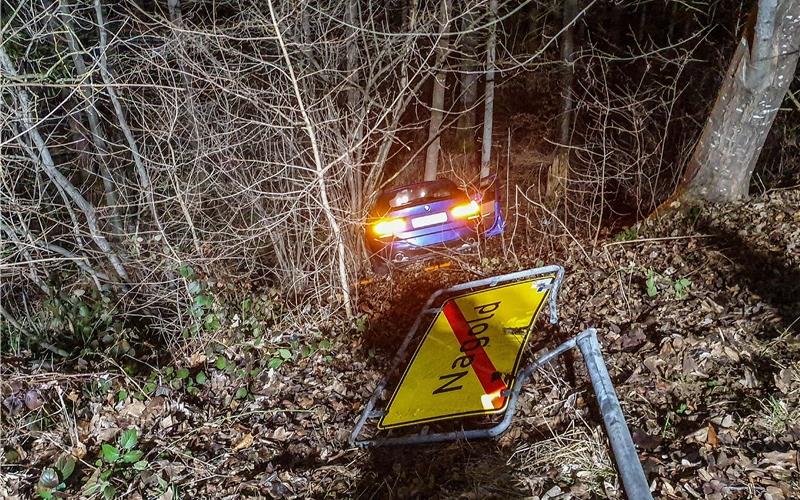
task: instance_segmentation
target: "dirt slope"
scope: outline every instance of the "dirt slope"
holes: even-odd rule
[[[2,368],[3,423],[0,497],[30,497],[35,489],[74,497],[89,484],[111,485],[119,498],[163,497],[234,498],[239,496],[402,498],[415,496],[442,498],[620,496],[620,489],[581,362],[561,362],[537,375],[525,390],[514,426],[500,441],[362,451],[348,448],[346,440],[360,409],[425,298],[441,286],[511,270],[498,260],[486,259],[471,272],[453,268],[427,273],[412,273],[368,285],[359,291],[362,317],[355,330],[348,330],[321,311],[305,311],[305,318],[276,319],[269,327],[272,337],[266,345],[232,336],[214,356],[197,356],[171,366],[155,366],[158,376],[117,369],[111,361],[32,363],[23,356],[5,359]],[[561,332],[542,330],[531,343],[539,350],[590,325],[599,329],[607,362],[656,497],[735,497],[790,498],[800,487],[797,447],[800,429],[800,191],[784,191],[732,207],[712,207],[670,217],[624,233],[592,251],[588,261],[575,244],[562,256],[519,255],[524,265],[533,266],[539,260],[563,264],[568,270],[561,298]],[[141,452],[141,471],[121,459],[113,464],[101,449],[103,444]],[[60,485],[68,455],[76,459],[75,471]],[[137,442],[127,449],[122,430],[137,428]]]

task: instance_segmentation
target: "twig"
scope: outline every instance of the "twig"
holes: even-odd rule
[[[712,235],[684,235],[686,236],[665,237],[647,238],[623,241],[610,242],[603,244],[604,248],[617,245],[634,244],[649,242],[667,241],[687,239],[694,239],[709,238],[714,236]]]

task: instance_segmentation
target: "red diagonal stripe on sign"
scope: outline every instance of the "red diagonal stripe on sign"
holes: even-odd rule
[[[505,398],[500,392],[508,387],[501,377],[495,377],[497,371],[491,360],[481,345],[477,341],[477,337],[470,335],[467,321],[455,302],[451,300],[444,303],[442,310],[456,338],[461,346],[470,341],[478,346],[467,352],[473,359],[471,365],[486,394],[495,394],[498,396],[494,406],[498,408],[503,405]]]

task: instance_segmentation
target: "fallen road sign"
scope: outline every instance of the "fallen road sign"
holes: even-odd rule
[[[563,354],[577,347],[581,351],[627,498],[652,499],[648,483],[605,363],[595,329],[589,328],[517,370],[530,328],[544,303],[548,304],[550,324],[558,324],[556,298],[565,271],[559,266],[548,266],[466,283],[435,292],[428,300],[400,346],[388,372],[376,386],[350,436],[350,444],[361,447],[419,444],[498,437],[510,427],[522,387],[533,374]],[[388,381],[398,370],[407,350],[424,320],[432,315],[433,319],[385,409],[378,408]],[[469,415],[504,412],[501,420],[466,429],[463,422],[458,430],[431,432],[426,423]],[[467,402],[441,400],[438,409],[430,405],[433,396],[453,393],[466,397]],[[495,350],[495,346],[505,343],[518,346],[509,373],[502,372],[509,364],[511,348]],[[438,374],[428,367],[450,366],[451,374]],[[403,433],[401,427],[417,426],[415,431]],[[519,309],[500,309],[509,301]],[[457,356],[447,366],[450,354]],[[367,422],[377,422],[365,431]],[[534,303],[535,311],[531,316],[530,308]],[[486,328],[472,325],[486,323]],[[483,336],[490,340],[476,340]]]
[[[505,411],[508,401],[507,392],[512,387],[532,325],[546,301],[556,277],[554,273],[546,276],[534,276],[523,280],[461,294],[446,300],[441,306],[408,365],[387,406],[386,411],[378,425],[381,430],[475,415],[499,413]]]
[[[473,281],[438,290],[430,296],[400,345],[390,367],[374,389],[350,437],[353,446],[377,446],[393,444],[406,444],[498,436],[509,426],[524,378],[517,375],[530,328],[545,303],[551,324],[558,324],[557,294],[564,275],[563,267],[552,265]],[[426,424],[467,415],[504,413],[501,423],[488,428],[465,429],[462,423],[459,431],[427,434]],[[405,392],[415,384],[426,387],[430,396],[452,394],[469,382],[473,391],[468,406],[453,400],[438,410],[421,410],[413,390]],[[459,368],[457,375],[431,372],[425,375],[423,358],[449,369]],[[439,341],[446,342],[448,352],[454,355],[445,366],[441,363],[443,350]],[[410,385],[398,384],[388,399],[388,382],[407,379]],[[471,326],[479,322],[469,322],[476,318],[491,319],[485,326],[475,326],[465,332],[463,324]],[[404,429],[422,426],[422,434],[398,435]],[[488,337],[488,340],[469,341],[470,337]],[[459,373],[468,369],[466,376]],[[524,375],[528,367],[519,372]],[[415,347],[414,356],[409,350]],[[452,384],[442,387],[452,379]]]

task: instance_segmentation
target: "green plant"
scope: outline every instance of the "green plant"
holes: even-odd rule
[[[619,242],[636,240],[638,237],[638,227],[632,226],[623,230],[618,233],[613,237],[613,241]]]
[[[662,276],[650,269],[646,270],[646,277],[645,286],[647,295],[652,298],[657,296],[659,292],[658,285],[659,279],[670,282],[675,294],[675,298],[679,300],[685,298],[688,294],[688,290],[692,284],[691,280],[687,278],[682,278],[675,280],[670,280]]]
[[[276,369],[288,362],[293,361],[299,358],[308,358],[321,351],[329,351],[332,345],[329,340],[324,339],[315,344],[314,342],[301,346],[298,341],[294,341],[290,342],[289,347],[278,348],[270,359],[267,364],[268,368]],[[322,358],[329,363],[332,359],[327,353]]]
[[[357,333],[366,333],[368,326],[368,316],[365,314],[355,317],[355,328]]]
[[[662,427],[661,434],[662,438],[666,439],[670,437],[672,433],[672,423],[671,412],[667,412],[664,423]]]
[[[758,401],[762,408],[761,414],[768,425],[771,432],[776,434],[785,431],[791,423],[796,422],[800,416],[800,409],[794,408],[786,402],[771,395],[768,398]]]
[[[279,348],[276,352],[277,356],[272,357],[269,361],[267,366],[272,369],[276,369],[283,365],[286,362],[292,360],[294,356],[290,350],[285,348]]]
[[[646,279],[646,292],[649,297],[654,297],[658,295],[658,290],[656,284],[656,273],[652,269],[648,269]]]
[[[71,455],[62,455],[55,463],[52,467],[45,467],[42,471],[36,486],[36,493],[40,498],[51,499],[55,497],[57,493],[64,491],[66,488],[66,482],[73,473],[75,468],[76,463]]]
[[[34,320],[42,331],[51,332],[52,337],[61,343],[74,346],[84,354],[98,350],[103,350],[115,357],[128,353],[132,349],[125,337],[131,333],[122,322],[115,321],[116,309],[113,297],[94,288],[86,290],[82,288],[68,289],[62,286],[70,277],[57,275],[50,278],[53,289],[60,289],[45,300],[40,314]]]
[[[190,315],[196,320],[189,331],[184,331],[184,336],[188,337],[190,332],[195,335],[200,333],[201,329],[207,332],[216,332],[222,327],[222,320],[221,313],[224,313],[224,308],[215,307],[215,302],[204,283],[197,277],[193,268],[189,266],[180,266],[179,273],[187,282],[187,289],[192,299],[192,303],[189,309]]]
[[[691,281],[687,278],[681,278],[673,282],[673,288],[677,299],[682,299],[686,297],[688,293],[687,290],[692,285]]]
[[[101,445],[100,456],[96,462],[96,471],[87,481],[84,487],[83,493],[88,496],[100,494],[107,499],[115,498],[116,490],[112,483],[113,479],[118,478],[127,482],[131,481],[135,475],[148,468],[149,461],[142,459],[144,453],[136,448],[138,441],[138,431],[134,429],[127,429],[121,433],[115,444],[105,443]]]

